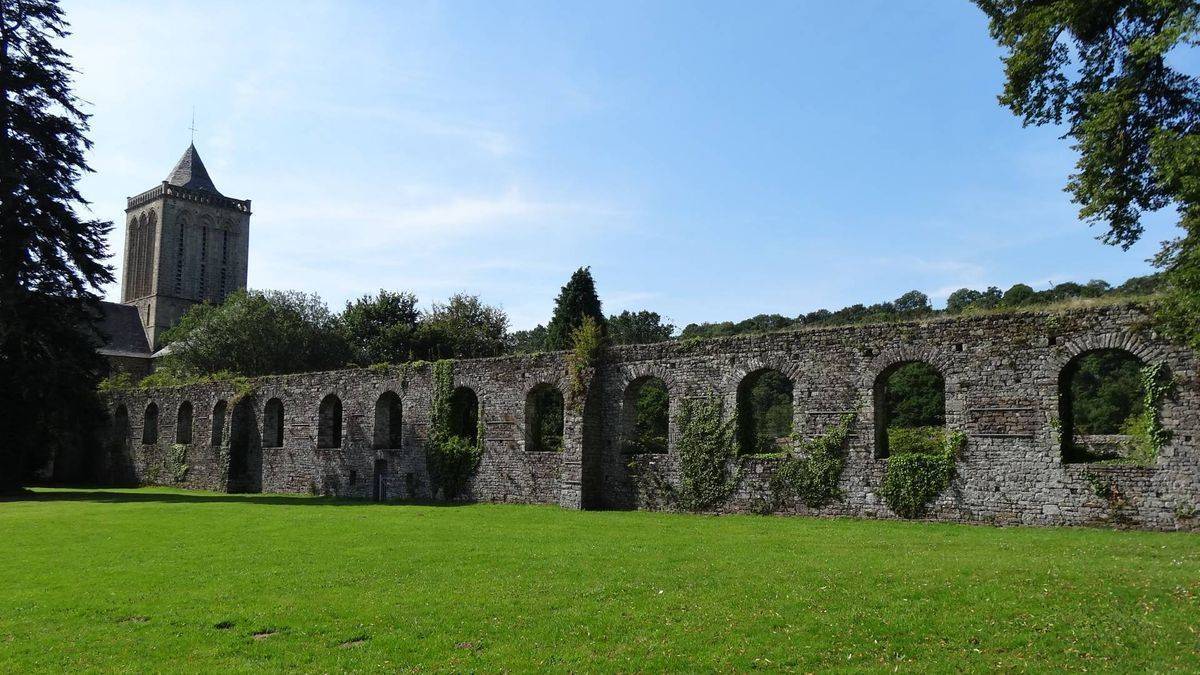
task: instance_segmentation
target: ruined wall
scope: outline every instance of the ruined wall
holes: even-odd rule
[[[1006,314],[881,325],[840,327],[697,342],[678,342],[610,349],[583,406],[567,406],[562,452],[528,452],[525,447],[526,395],[543,382],[567,392],[567,371],[563,353],[456,362],[453,382],[476,392],[484,425],[484,453],[468,497],[478,500],[561,504],[568,507],[657,508],[663,503],[631,476],[630,456],[622,453],[624,390],[636,379],[655,375],[668,385],[672,423],[668,453],[650,458],[669,484],[678,481],[675,417],[684,398],[715,395],[724,401],[725,415],[733,415],[739,382],[762,367],[780,370],[794,382],[794,429],[807,438],[825,432],[847,411],[858,411],[841,482],[843,498],[816,511],[789,504],[784,512],[895,518],[878,494],[888,459],[876,457],[873,391],[878,375],[897,363],[918,360],[936,366],[946,382],[946,427],[967,433],[967,443],[951,486],[930,509],[929,517],[941,520],[1052,525],[1103,522],[1158,529],[1198,529],[1194,512],[1200,509],[1200,378],[1196,354],[1141,329],[1145,317],[1135,308],[1115,307],[1055,313]],[[432,389],[430,364],[260,378],[243,397],[227,384],[122,392],[109,396],[113,412],[124,405],[130,422],[114,444],[114,466],[128,466],[136,481],[221,490],[328,493],[348,497],[398,499],[432,497],[422,447],[429,425]],[[1063,463],[1057,426],[1059,376],[1072,357],[1099,348],[1124,348],[1149,363],[1166,362],[1176,381],[1175,395],[1162,406],[1162,422],[1171,435],[1152,468]],[[768,482],[780,459],[751,457],[730,463],[740,482],[723,511],[751,511],[768,496]],[[373,448],[376,400],[387,390],[400,395],[403,416],[401,448]],[[332,393],[342,401],[343,431],[339,448],[317,448],[317,417],[321,400]],[[265,406],[274,397],[284,405],[284,435],[281,447],[262,447]],[[184,400],[194,406],[193,442],[184,449],[186,472],[178,471],[175,418]],[[159,407],[158,440],[142,444],[144,410],[151,402]],[[212,410],[220,400],[228,406],[216,446],[212,441]],[[1096,496],[1097,481],[1112,486],[1116,499]]]

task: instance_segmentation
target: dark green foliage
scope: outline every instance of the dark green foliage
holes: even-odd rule
[[[1075,434],[1119,434],[1129,418],[1142,414],[1143,408],[1141,374],[1143,364],[1139,359],[1126,351],[1111,349],[1088,353],[1075,361],[1068,376],[1072,429]]]
[[[75,184],[89,170],[83,154],[89,147],[87,118],[70,88],[71,69],[67,54],[55,46],[67,33],[67,26],[57,2],[50,0],[0,0],[0,383],[0,492],[14,490],[52,456],[57,480],[80,480],[85,469],[84,448],[91,445],[103,417],[93,394],[104,364],[94,351],[99,339],[95,330],[97,289],[113,280],[105,241],[111,222],[82,219],[77,211],[87,205]]]
[[[826,433],[803,444],[800,457],[790,456],[780,463],[769,482],[774,501],[771,509],[778,508],[785,500],[798,499],[810,508],[818,508],[840,496],[839,481],[845,466],[846,452],[846,442],[851,428],[856,418],[856,413],[850,413],[843,416],[836,427]]]
[[[739,386],[737,397],[738,440],[741,454],[755,454],[774,453],[779,451],[779,441],[791,435],[793,426],[793,384],[787,377],[775,370],[762,370],[747,376]]]
[[[430,311],[422,317],[415,339],[418,358],[433,360],[444,358],[475,358],[497,356],[504,352],[507,341],[508,317],[501,309],[484,304],[478,296],[466,294],[455,294],[444,304],[435,303]]]
[[[954,466],[954,459],[946,455],[913,453],[915,454],[894,454],[889,457],[884,482],[880,492],[889,506],[896,514],[906,518],[914,518],[923,515],[928,505],[949,486]]]
[[[899,298],[893,303],[894,311],[902,317],[908,318],[926,315],[932,312],[932,307],[928,296],[919,291],[914,290],[906,293]]]
[[[638,385],[632,393],[632,401],[626,401],[626,405],[633,405],[633,416],[629,437],[626,441],[623,450],[628,454],[651,453],[666,453],[668,449],[669,417],[669,395],[665,384],[657,378],[649,378]]]
[[[446,304],[434,304],[429,313],[417,313],[414,295],[381,291],[378,296],[365,296],[349,304],[341,316],[332,315],[318,296],[294,292],[272,291],[242,291],[231,294],[221,305],[201,304],[192,307],[175,327],[165,333],[164,338],[171,346],[171,355],[162,363],[162,376],[178,383],[223,371],[250,376],[333,369],[353,363],[359,365],[450,357],[467,358],[494,356],[503,353],[506,341],[507,317],[502,310],[483,304],[477,296],[454,294]]]
[[[942,426],[945,420],[945,388],[943,379],[936,369],[924,362],[909,362],[899,366],[887,375],[884,385],[884,402],[888,427]]]
[[[1179,68],[1175,55],[1200,45],[1200,9],[1194,0],[1126,0],[1106,2],[1091,0],[974,0],[989,17],[991,34],[1004,50],[1006,82],[999,100],[1028,125],[1061,125],[1080,157],[1067,185],[1083,219],[1106,227],[1101,240],[1127,249],[1143,235],[1142,214],[1172,207],[1178,210],[1183,236],[1166,244],[1154,263],[1165,272],[1167,298],[1157,317],[1169,332],[1200,348],[1200,78]]]
[[[526,422],[527,450],[539,452],[552,451],[556,452],[563,450],[564,410],[564,399],[562,393],[555,387],[548,385],[541,385],[532,390],[527,401],[528,410]]]
[[[679,434],[680,487],[677,494],[680,506],[688,510],[699,511],[711,508],[725,501],[736,487],[737,480],[730,475],[730,461],[734,456],[734,426],[732,421],[722,421],[722,407],[719,399],[714,396],[701,399],[686,399],[680,405],[676,422]]]
[[[557,297],[553,316],[547,327],[545,349],[551,351],[571,348],[571,334],[582,325],[584,317],[591,317],[597,324],[602,334],[606,334],[606,322],[596,290],[594,280],[588,267],[582,267],[576,271]]]
[[[982,292],[967,288],[962,288],[955,291],[948,296],[946,310],[947,314],[958,314],[970,309],[993,309],[1002,303],[1002,292],[996,287],[990,287]]]
[[[403,292],[395,293],[380,289],[378,296],[367,295],[347,304],[341,316],[341,327],[356,363],[363,365],[378,363],[399,363],[426,356],[416,342],[420,315],[415,294]]]
[[[947,435],[941,427],[898,435],[892,439],[899,447],[892,447],[880,492],[886,503],[896,514],[906,518],[914,518],[923,515],[928,507],[950,484],[954,474],[956,458],[965,444],[965,435],[958,431]]]
[[[1007,307],[1017,307],[1034,302],[1037,294],[1031,286],[1024,284],[1018,283],[1009,288],[1002,296],[1001,305]]]
[[[942,450],[944,444],[946,432],[943,426],[917,426],[915,427],[893,427],[887,429],[889,450],[893,455],[914,454],[936,454]]]
[[[335,317],[319,297],[297,292],[267,291],[239,291],[231,294],[222,305],[201,304],[192,307],[175,327],[165,333],[164,340],[171,345],[171,353],[163,362],[163,371],[184,378],[226,371],[246,376],[325,370],[343,367],[351,359],[351,351]]]
[[[481,457],[481,450],[468,439],[458,436],[451,436],[441,439],[436,446],[436,451],[427,453],[428,470],[434,485],[440,488],[443,498],[449,500],[458,499],[465,491]]]
[[[507,341],[507,352],[514,354],[531,354],[545,350],[547,332],[545,326],[539,324],[534,329],[515,331],[509,334]]]
[[[619,314],[608,317],[608,332],[611,342],[618,345],[639,344],[648,344],[670,340],[675,328],[671,323],[664,324],[660,315],[656,312],[647,311],[631,312],[627,310]]]
[[[453,389],[453,361],[441,360],[432,365],[433,392],[429,434],[425,446],[427,467],[435,494],[440,492],[443,499],[454,500],[463,494],[482,456],[478,431],[479,422],[477,400],[470,390],[463,388]]]

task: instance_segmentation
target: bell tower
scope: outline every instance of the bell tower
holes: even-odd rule
[[[246,288],[247,274],[250,201],[226,197],[217,191],[194,145],[189,146],[168,177],[157,186],[127,200],[126,219],[127,226],[122,283],[122,303],[137,307],[152,351],[159,348],[162,332],[175,325],[191,305],[203,302],[221,303],[232,291]]]

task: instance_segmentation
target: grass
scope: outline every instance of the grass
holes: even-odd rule
[[[156,489],[90,491],[44,490],[0,505],[0,671],[427,670],[485,671],[826,670],[1194,670],[1200,660],[1200,537],[1188,534],[960,526],[944,524],[758,517],[712,517],[634,512],[572,512],[541,506],[480,505],[456,507],[376,505],[295,496],[238,496]]]

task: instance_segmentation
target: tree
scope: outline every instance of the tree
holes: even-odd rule
[[[1143,235],[1142,214],[1174,206],[1184,235],[1166,243],[1154,262],[1164,273],[1168,291],[1157,316],[1168,331],[1200,348],[1200,79],[1176,69],[1170,57],[1175,51],[1200,45],[1200,8],[1194,0],[974,0],[990,19],[990,33],[1007,52],[1003,58],[1007,80],[999,100],[1028,125],[1064,125],[1079,158],[1067,185],[1083,220],[1106,227],[1100,238],[1106,243],[1127,249]]]
[[[111,222],[81,219],[77,210],[88,205],[75,185],[83,173],[90,171],[83,154],[90,148],[87,117],[70,89],[72,70],[66,53],[54,45],[69,33],[62,11],[54,0],[0,0],[0,383],[0,406],[0,491],[14,490],[46,460],[46,453],[64,452],[86,441],[100,413],[93,394],[103,363],[95,352],[98,340],[95,329],[97,290],[113,279],[105,241]]]
[[[981,292],[967,288],[961,288],[951,293],[948,297],[946,309],[947,313],[954,314],[963,312],[982,296]]]
[[[501,309],[484,304],[477,295],[455,294],[444,304],[434,304],[430,312],[423,316],[416,337],[417,347],[427,359],[454,358],[473,358],[497,356],[505,352],[508,324],[507,316]]]
[[[161,367],[168,375],[182,378],[209,375],[223,371],[245,376],[253,376],[321,370],[343,367],[351,358],[351,351],[336,318],[318,296],[296,292],[270,291],[239,291],[230,295],[221,305],[201,304],[192,307],[181,319],[179,323],[163,335],[171,351]]]
[[[1001,304],[1006,307],[1017,307],[1034,301],[1036,296],[1034,289],[1028,285],[1018,283],[1010,287],[1002,296]]]
[[[610,316],[608,320],[609,335],[612,342],[619,345],[640,344],[647,344],[669,340],[674,332],[674,325],[662,322],[662,317],[656,312],[643,310],[635,313],[626,310],[617,315]]]
[[[912,290],[895,300],[893,304],[895,311],[903,317],[909,317],[925,315],[932,312],[932,307],[929,299],[927,295],[917,290]]]
[[[889,427],[905,428],[943,425],[945,420],[945,391],[943,378],[931,365],[921,362],[911,362],[900,365],[886,380],[884,403]]]
[[[352,351],[354,361],[362,365],[387,362],[398,363],[414,358],[420,313],[417,309],[417,299],[414,294],[402,292],[396,293],[380,290],[378,296],[367,295],[347,304],[340,318],[344,336]]]
[[[542,351],[545,347],[546,341],[546,327],[540,324],[533,329],[516,331],[512,332],[508,337],[507,352],[517,354],[530,354]]]
[[[573,274],[556,299],[555,309],[551,320],[547,327],[546,350],[560,350],[569,348],[571,333],[582,324],[584,316],[590,316],[596,321],[603,333],[607,332],[606,322],[596,290],[594,280],[588,267],[581,267]]]

